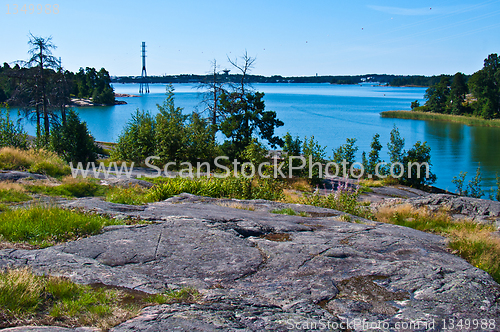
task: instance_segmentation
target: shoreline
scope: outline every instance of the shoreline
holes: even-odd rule
[[[380,113],[381,117],[386,118],[394,118],[416,120],[425,120],[447,122],[459,123],[470,126],[496,127],[500,127],[500,119],[483,119],[478,117],[470,116],[456,115],[426,112],[412,111],[398,110],[392,111],[385,111]]]

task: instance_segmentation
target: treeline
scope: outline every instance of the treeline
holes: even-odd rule
[[[80,68],[79,72],[75,73],[57,68],[44,68],[43,73],[45,83],[49,86],[53,86],[63,84],[64,89],[55,102],[55,97],[47,100],[50,105],[59,104],[64,101],[67,105],[72,97],[90,99],[96,104],[113,105],[115,102],[114,92],[111,83],[110,75],[106,69],[102,68],[98,71],[94,68]],[[7,102],[12,106],[24,106],[27,102],[22,98],[28,98],[22,90],[28,88],[28,84],[36,84],[40,78],[40,70],[36,67],[20,66],[18,63],[11,67],[8,63],[4,62],[3,66],[0,69],[0,102]]]
[[[429,112],[458,115],[471,115],[481,117],[485,119],[500,118],[500,59],[497,54],[490,54],[484,61],[484,67],[469,77],[460,72],[456,73],[452,78],[449,76],[441,76],[438,81],[432,85],[426,90],[425,97],[426,101],[424,106],[420,106],[417,100],[411,103],[412,110],[425,112]]]
[[[247,74],[245,77],[246,83],[319,83],[344,84],[377,83],[394,86],[431,86],[440,80],[440,76],[419,76],[415,75],[411,76],[378,74],[373,74],[350,76],[295,76],[285,77],[278,75],[269,76],[253,75]],[[204,75],[183,74],[179,75],[151,76],[147,78],[147,83],[161,83],[165,84],[184,83],[202,83],[213,80],[213,74]],[[218,80],[225,83],[240,83],[243,75],[237,74],[220,73]],[[111,79],[113,83],[140,83],[142,79],[137,76],[124,76]]]

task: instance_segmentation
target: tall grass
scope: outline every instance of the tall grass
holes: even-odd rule
[[[70,174],[71,171],[68,165],[56,154],[52,152],[44,150],[38,150],[32,149],[28,150],[24,150],[8,147],[4,147],[0,149],[0,169],[11,170],[18,170],[27,171],[33,173],[39,173],[48,175],[53,177],[57,177]]]
[[[84,214],[55,207],[47,207],[35,205],[28,208],[22,208],[6,211],[0,214],[0,234],[4,240],[12,242],[26,242],[32,245],[39,245],[43,247],[64,241],[73,240],[85,236],[98,234],[104,226],[121,223],[118,221],[106,218],[101,216]]]
[[[409,205],[400,205],[393,207],[380,208],[375,215],[375,219],[379,221],[398,225],[408,227],[419,230],[439,234],[450,238],[449,247],[457,251],[459,255],[475,266],[482,269],[487,272],[498,282],[500,282],[500,240],[491,234],[495,229],[494,225],[481,224],[467,220],[454,220],[449,215],[444,212],[431,212],[424,208],[416,209]]]
[[[500,119],[483,119],[478,117],[446,114],[434,113],[430,112],[408,111],[403,111],[386,111],[381,113],[381,117],[390,118],[412,119],[417,120],[424,120],[443,121],[460,123],[465,124],[471,126],[479,126],[500,127]]]
[[[26,189],[31,192],[54,196],[73,197],[83,197],[104,196],[107,188],[99,184],[97,179],[90,178],[86,179],[76,178],[70,176],[63,178],[63,183],[57,186],[40,184],[30,185],[26,185]]]
[[[148,305],[180,302],[185,303],[192,303],[200,299],[201,295],[196,289],[187,288],[162,294],[149,295],[136,293],[132,294],[124,290],[107,287],[93,287],[86,285],[78,285],[65,278],[48,276],[44,277],[35,275],[27,268],[13,270],[9,269],[0,274],[0,323],[0,328],[16,325],[44,325],[44,323],[56,320],[59,325],[70,327],[81,326],[93,326],[105,330],[135,316],[141,308]]]
[[[212,197],[217,198],[256,199],[279,200],[283,197],[283,183],[275,179],[253,178],[240,177],[236,177],[218,178],[214,177],[190,178],[162,178],[160,183],[156,184],[149,192],[146,196],[150,201],[160,201],[182,193],[189,193],[195,195]]]

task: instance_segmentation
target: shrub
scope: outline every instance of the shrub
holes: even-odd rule
[[[408,169],[404,169],[404,176],[399,181],[408,186],[420,187],[424,185],[429,185],[435,182],[437,177],[431,172],[430,151],[431,149],[426,142],[422,143],[418,140],[402,159],[403,166]],[[422,165],[418,167],[411,167],[409,166],[414,163],[418,163]],[[428,164],[426,166],[421,164]]]
[[[5,113],[5,118],[0,110],[0,147],[12,147],[22,149],[27,149],[28,147],[27,134],[19,123],[16,126],[10,119],[10,113],[8,107]]]
[[[153,156],[155,151],[155,121],[149,112],[141,111],[137,110],[135,114],[132,115],[132,119],[128,122],[122,133],[119,137],[111,156],[115,160],[126,160],[133,161],[137,163],[143,163],[148,156]]]
[[[81,161],[84,165],[90,162],[95,162],[98,154],[104,152],[96,144],[93,137],[90,133],[85,122],[81,121],[77,113],[72,110],[68,110],[66,118],[66,123],[62,124],[54,124],[50,137],[51,141],[51,146],[53,150],[64,158],[68,162],[72,162],[76,164]]]

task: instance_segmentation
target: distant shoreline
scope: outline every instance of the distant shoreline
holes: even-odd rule
[[[397,118],[402,119],[423,120],[440,121],[458,123],[473,126],[500,127],[500,119],[483,119],[478,117],[446,114],[435,113],[429,112],[407,111],[403,110],[396,110],[394,111],[389,111],[381,112],[381,117],[386,118]]]

